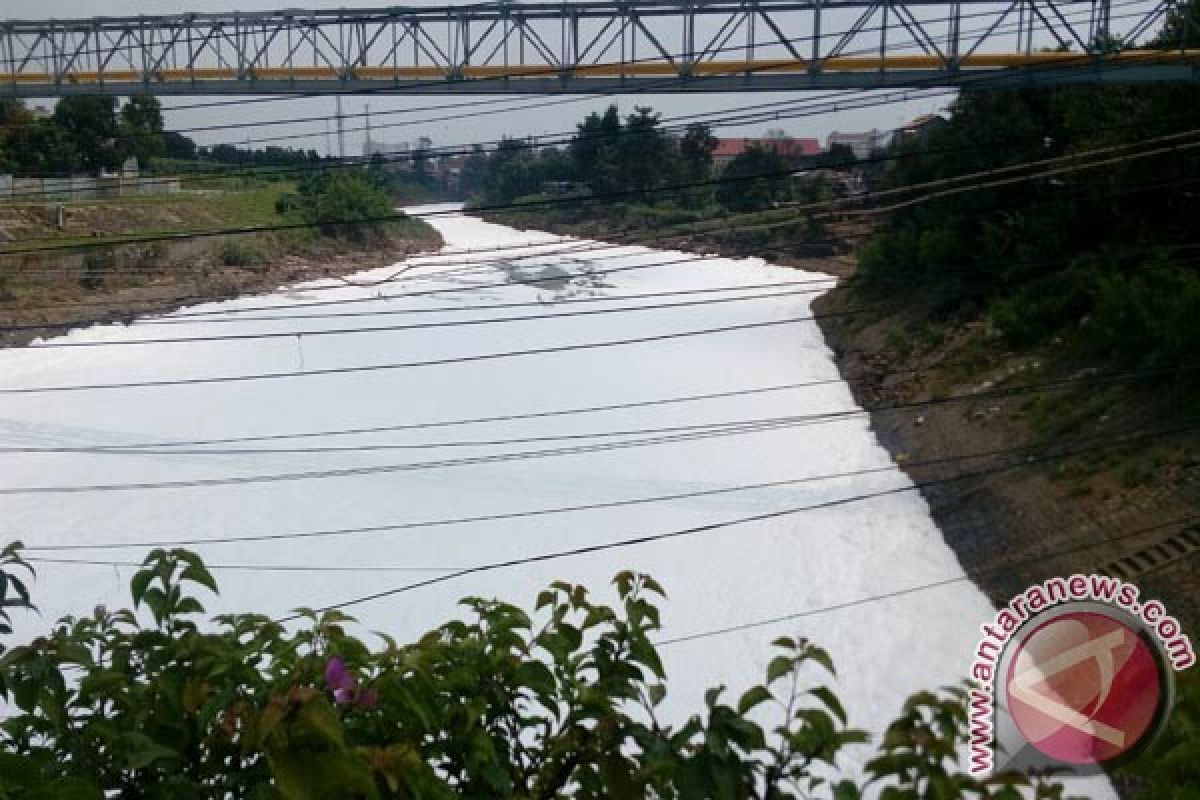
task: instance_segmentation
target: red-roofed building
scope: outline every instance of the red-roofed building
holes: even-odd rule
[[[819,140],[810,138],[721,138],[713,152],[713,161],[718,170],[724,168],[728,163],[751,147],[756,146],[772,150],[787,158],[813,157],[821,154],[822,150]]]

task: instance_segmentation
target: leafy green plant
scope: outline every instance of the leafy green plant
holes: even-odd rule
[[[264,257],[258,248],[246,241],[239,239],[227,239],[221,244],[218,254],[221,263],[225,266],[252,266],[262,264]]]
[[[90,251],[84,255],[82,262],[82,276],[79,283],[84,289],[95,290],[102,286],[117,264],[117,259],[114,253],[109,249],[103,249]]]
[[[0,655],[0,693],[12,706],[0,729],[0,798],[285,798],[706,798],[736,800],[824,797],[855,800],[861,788],[838,774],[843,749],[866,742],[867,735],[852,728],[832,686],[833,665],[827,653],[805,639],[779,638],[763,682],[726,701],[724,686],[708,691],[703,710],[678,725],[664,723],[656,712],[666,694],[665,671],[654,644],[663,589],[649,576],[624,571],[614,578],[616,605],[597,604],[584,587],[558,581],[538,595],[533,615],[498,600],[475,597],[462,601],[466,614],[403,646],[384,633],[375,650],[348,632],[349,617],[338,611],[298,610],[296,627],[256,614],[226,614],[200,624],[203,607],[194,590],[216,592],[217,584],[198,556],[184,550],[154,550],[131,580],[132,611],[97,608],[92,615],[61,619],[50,633]],[[942,698],[916,696],[886,735],[883,753],[867,767],[894,797],[1012,797],[1009,781],[978,783],[957,771],[954,760],[965,717],[959,693]],[[0,574],[21,563],[15,545],[0,555]],[[9,576],[2,587],[25,605],[29,593]],[[777,720],[768,730],[759,719]]]

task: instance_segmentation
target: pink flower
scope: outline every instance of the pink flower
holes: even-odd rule
[[[334,656],[327,661],[325,672],[325,680],[327,685],[332,691],[333,699],[337,705],[348,705],[352,703],[363,709],[370,709],[376,706],[378,702],[378,695],[376,691],[368,688],[360,691],[355,677],[347,668],[343,658]]]
[[[346,704],[352,702],[357,683],[355,678],[347,669],[343,659],[337,656],[328,659],[325,670],[325,680],[327,685],[332,691],[335,702],[339,704]]]

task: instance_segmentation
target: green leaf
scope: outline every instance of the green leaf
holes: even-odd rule
[[[175,751],[156,742],[144,734],[136,732],[129,732],[122,737],[130,748],[126,754],[126,767],[136,770],[144,768],[161,759],[175,759],[179,756]]]
[[[190,597],[183,597],[174,609],[174,613],[180,614],[204,613],[204,607],[196,598]]]
[[[297,714],[296,721],[296,727],[314,734],[329,743],[339,745],[343,742],[343,733],[341,721],[330,702],[322,696],[317,696],[302,705]]]
[[[860,800],[861,796],[861,791],[859,787],[850,780],[842,780],[833,786],[833,800]]]
[[[72,777],[64,777],[56,780],[47,785],[36,797],[57,800],[103,800],[104,794],[98,787],[80,778]]]
[[[629,646],[631,659],[650,668],[659,679],[665,678],[665,671],[660,658],[652,643],[645,636],[638,635],[631,639]]]
[[[553,674],[547,666],[540,661],[530,660],[519,664],[515,671],[515,677],[518,683],[530,689],[539,696],[551,697],[556,689],[556,681]]]
[[[847,722],[847,715],[840,701],[836,695],[829,687],[823,686],[810,690],[810,693],[819,699],[839,720],[844,726]]]
[[[141,570],[135,574],[131,581],[131,594],[135,609],[140,605],[147,589],[154,576],[153,570]]]
[[[180,576],[180,580],[189,580],[204,586],[210,590],[215,594],[219,593],[217,583],[209,571],[197,558],[196,563],[189,563]]]
[[[762,686],[755,686],[743,693],[738,703],[738,713],[744,714],[764,702],[770,699],[772,695],[766,687]]]
[[[794,661],[791,656],[780,655],[773,658],[769,663],[766,675],[768,684],[772,683],[791,672],[793,668]]]
[[[805,658],[815,661],[826,669],[832,675],[836,675],[836,671],[832,659],[827,651],[823,648],[810,644],[805,650],[804,654]]]

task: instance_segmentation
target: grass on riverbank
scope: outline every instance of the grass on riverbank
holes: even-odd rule
[[[189,192],[153,198],[143,197],[72,203],[65,206],[66,225],[56,226],[56,205],[0,205],[0,326],[24,326],[82,319],[97,321],[129,318],[139,313],[169,310],[185,303],[274,289],[283,284],[395,263],[409,253],[438,248],[442,239],[422,220],[404,218],[381,224],[322,230],[309,224],[301,208],[279,201],[295,193],[296,185],[281,181],[238,192]],[[248,234],[217,234],[213,231],[295,224],[302,227]],[[0,344],[22,344],[39,332],[17,331],[0,336]],[[3,255],[6,241],[10,249],[57,248],[47,252]],[[178,239],[138,242],[129,239],[178,235]]]

